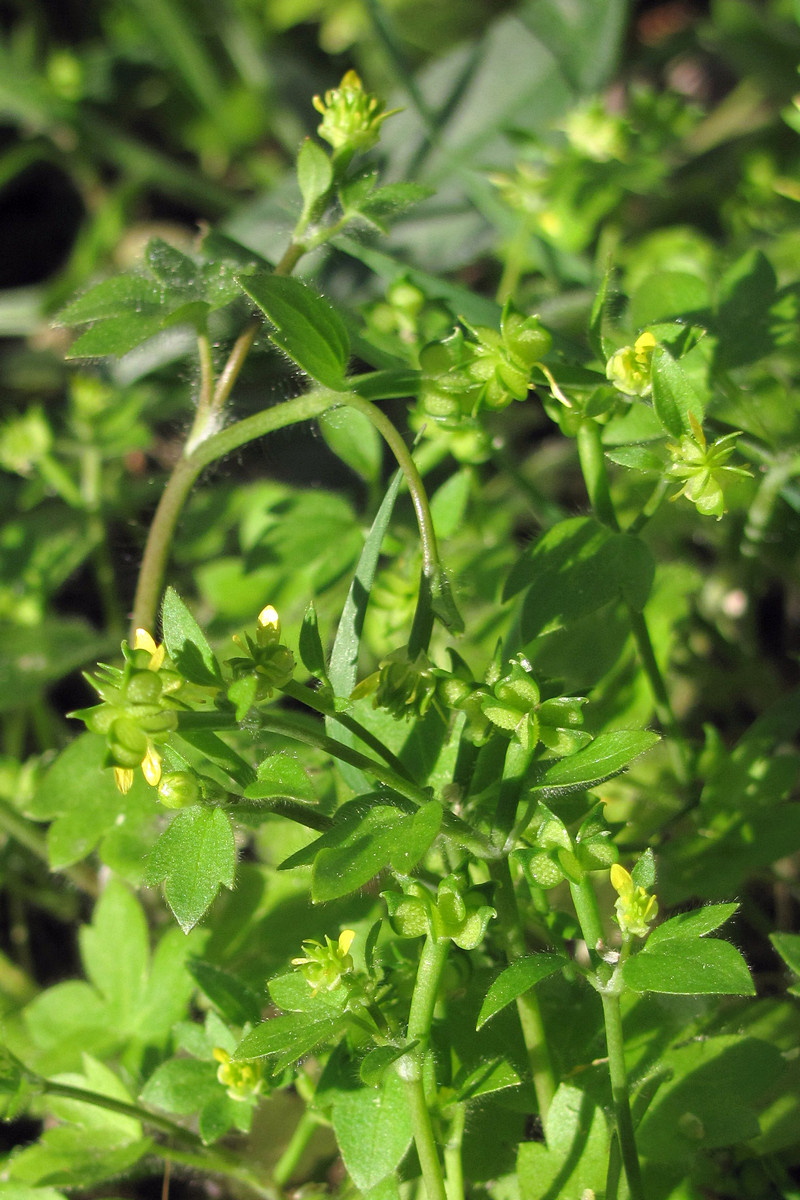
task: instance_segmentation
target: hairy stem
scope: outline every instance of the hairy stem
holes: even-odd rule
[[[517,999],[516,1003],[526,1049],[540,1116],[544,1120],[550,1106],[557,1086],[541,1013],[536,992],[532,989]],[[490,875],[496,886],[494,900],[507,960],[509,964],[528,953],[508,861],[490,863]]]
[[[448,939],[439,942],[428,934],[421,954],[411,1006],[408,1027],[408,1039],[417,1041],[417,1045],[399,1060],[397,1070],[404,1082],[410,1111],[414,1138],[428,1200],[449,1200],[445,1187],[444,1178],[424,1089],[423,1072],[435,1006],[449,947]]]
[[[640,1166],[636,1145],[630,1105],[628,1083],[624,1054],[624,1044],[619,994],[601,991],[612,1094],[619,1145],[631,1200],[644,1200]]]
[[[412,455],[398,430],[384,413],[373,404],[354,393],[343,393],[342,402],[365,415],[382,435],[392,451],[402,471],[410,493],[418,522],[423,554],[423,569],[427,576],[431,574],[440,566],[437,542],[425,486]]]
[[[657,718],[669,739],[670,752],[676,777],[680,783],[687,783],[690,777],[689,762],[689,749],[675,719],[666,685],[655,655],[644,613],[628,603],[627,607],[633,636],[641,665],[649,682]],[[580,466],[595,515],[604,524],[616,532],[620,529],[609,488],[599,424],[593,420],[584,420],[579,427],[577,440]]]

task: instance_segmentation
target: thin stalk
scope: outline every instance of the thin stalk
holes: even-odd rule
[[[437,541],[425,487],[421,476],[410,452],[398,430],[384,413],[373,404],[354,393],[342,393],[342,403],[357,410],[367,417],[384,438],[392,451],[404,475],[416,514],[419,527],[423,556],[423,569],[426,575],[431,575],[440,567]]]
[[[602,925],[595,890],[588,875],[584,875],[579,883],[570,883],[570,890],[583,937],[586,943],[593,961],[597,962],[597,948],[604,940],[604,931]]]
[[[428,1200],[448,1200],[442,1169],[424,1089],[423,1072],[426,1052],[428,1047],[434,1010],[449,947],[449,939],[439,942],[428,934],[421,954],[410,1011],[407,1036],[418,1044],[398,1061],[397,1070],[404,1082],[410,1111],[414,1138]]]
[[[594,419],[583,419],[578,426],[577,445],[581,470],[593,510],[600,521],[615,531],[619,531],[619,524],[610,493],[600,432],[600,427]]]
[[[281,689],[284,694],[307,706],[312,710],[340,724],[356,736],[398,774],[413,782],[406,767],[379,739],[348,713],[336,710],[334,705],[322,694],[315,692],[310,688],[291,681]]]
[[[444,1148],[445,1186],[448,1200],[463,1200],[464,1194],[464,1184],[462,1160],[462,1146],[465,1128],[466,1116],[466,1107],[465,1103],[459,1103],[455,1107],[448,1134],[448,1138]]]
[[[669,739],[670,752],[676,777],[681,784],[690,780],[689,751],[674,715],[666,685],[655,655],[644,613],[627,603],[630,623],[640,662],[650,685],[656,716]],[[579,426],[577,440],[580,466],[594,512],[601,522],[616,532],[620,529],[610,492],[599,426],[594,420],[583,420]]]
[[[555,1093],[557,1085],[536,992],[532,989],[517,999],[516,1003],[526,1049],[540,1116],[545,1119]],[[508,861],[490,863],[490,875],[496,886],[494,900],[508,964],[528,953]]]
[[[314,391],[244,419],[207,438],[193,449],[191,453],[178,461],[163,493],[151,525],[140,569],[131,622],[131,636],[138,627],[154,631],[157,611],[170,544],[179,517],[191,489],[201,471],[212,462],[249,441],[280,428],[318,416],[337,402],[338,394],[325,391]]]
[[[610,1077],[617,1132],[622,1160],[628,1184],[630,1200],[645,1200],[630,1105],[628,1082],[624,1053],[624,1043],[619,994],[601,991]]]
[[[284,1188],[293,1176],[300,1162],[319,1123],[318,1117],[306,1107],[300,1118],[283,1153],[276,1164],[272,1172],[274,1183],[280,1188]]]
[[[417,807],[427,804],[432,797],[429,791],[398,775],[387,766],[313,728],[301,726],[287,717],[270,712],[260,714],[260,729],[289,737],[320,750],[369,774],[378,782],[390,788]],[[445,811],[442,822],[442,833],[469,849],[476,857],[489,860],[498,858],[499,852],[489,840],[454,813]],[[228,728],[239,728],[234,718],[217,713],[200,713],[186,712],[179,715],[179,729],[193,730],[211,729],[215,732]]]
[[[74,1100],[133,1118],[173,1137],[184,1144],[202,1150],[205,1145],[198,1135],[166,1117],[135,1104],[89,1090],[58,1082],[46,1078],[34,1077],[36,1082],[42,1087],[48,1095]]]
[[[656,485],[653,491],[640,512],[627,528],[626,532],[632,535],[638,534],[659,508],[670,485],[670,481],[666,477],[662,477]]]

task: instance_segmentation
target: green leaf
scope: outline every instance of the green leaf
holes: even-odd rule
[[[758,360],[773,349],[773,341],[769,327],[769,310],[776,297],[777,282],[774,269],[762,251],[753,249],[736,261],[724,275],[720,285],[716,318],[719,341],[716,357],[716,365],[723,370],[729,370]]]
[[[725,904],[710,905],[694,911],[679,914],[655,928],[649,936],[647,944],[649,949],[675,938],[687,938],[702,937],[716,929],[728,920],[739,907],[737,902]]]
[[[221,809],[207,809],[195,806],[179,812],[157,842],[149,857],[145,877],[145,885],[154,886],[164,881],[166,900],[184,932],[190,931],[207,910],[222,885],[230,889],[234,882],[236,851],[230,820]]]
[[[124,884],[112,878],[95,907],[91,925],[82,927],[79,935],[81,954],[88,978],[104,998],[120,1029],[128,1029],[136,1022],[138,1011],[144,997],[149,961],[148,933],[146,920],[141,905]]]
[[[241,1025],[260,1022],[262,1013],[263,1001],[256,991],[236,975],[214,964],[197,959],[191,959],[187,964],[187,969],[206,997],[230,1024]]]
[[[316,294],[298,279],[271,275],[240,278],[239,282],[245,292],[265,314],[274,327],[271,339],[306,373],[321,384],[334,390],[344,390],[344,374],[350,354],[349,340],[344,323],[329,302]]]
[[[106,861],[121,849],[129,849],[131,871],[125,874],[138,884],[141,874],[141,859],[151,845],[153,828],[159,808],[154,791],[137,771],[131,790],[123,797],[116,786],[113,773],[105,764],[107,749],[103,736],[86,732],[73,740],[56,758],[44,775],[27,809],[32,818],[53,820],[47,832],[48,857],[52,868],[57,870],[81,860],[99,845],[101,858]],[[125,866],[117,853],[117,866]]]
[[[771,1091],[785,1070],[785,1061],[778,1048],[767,1041],[739,1035],[704,1037],[662,1053],[659,1061],[669,1074],[637,1129],[637,1143],[643,1156],[651,1163],[688,1163],[700,1151],[711,1151],[728,1145],[739,1149],[759,1132],[758,1116],[762,1098]]]
[[[502,971],[489,988],[479,1014],[476,1028],[479,1029],[496,1014],[528,991],[531,987],[563,968],[568,960],[560,955],[548,953],[538,953],[518,959]]]
[[[277,1060],[273,1069],[277,1072],[284,1065],[289,1065],[314,1050],[318,1045],[336,1036],[344,1027],[344,1017],[327,1012],[322,1014],[292,1013],[265,1021],[247,1034],[237,1047],[233,1057],[237,1060],[249,1060],[275,1056]]]
[[[648,325],[676,318],[695,319],[707,309],[710,302],[709,290],[705,281],[696,275],[681,271],[660,271],[646,277],[638,286],[631,297],[630,306],[630,321],[637,330]]]
[[[561,72],[578,95],[592,95],[610,81],[622,49],[627,23],[627,6],[624,0],[607,0],[601,5],[588,4],[566,5],[548,0],[530,0],[521,7],[521,17],[555,59]]]
[[[15,1155],[7,1170],[12,1179],[24,1183],[72,1187],[79,1178],[83,1187],[92,1187],[104,1180],[127,1172],[150,1150],[152,1143],[148,1140],[122,1141],[118,1131],[111,1129],[85,1129],[73,1126],[59,1126],[46,1130],[36,1144],[27,1147]]]
[[[367,1087],[377,1086],[389,1067],[400,1058],[413,1049],[417,1042],[413,1041],[400,1046],[385,1045],[373,1047],[362,1061],[359,1070],[359,1074],[362,1081]]]
[[[433,801],[411,815],[392,806],[376,804],[364,812],[357,801],[339,810],[332,828],[301,852],[304,858],[313,857],[312,880],[312,896],[315,902],[329,901],[357,890],[391,863],[398,871],[408,872],[413,868],[432,843],[438,831],[442,817],[441,805]],[[282,866],[295,865],[296,855]]]
[[[652,358],[652,383],[654,408],[664,428],[674,437],[693,432],[688,418],[690,413],[702,424],[705,411],[705,401],[682,366],[664,346],[656,346]]]
[[[310,602],[305,612],[299,634],[298,647],[301,661],[311,675],[323,681],[327,681],[327,670],[324,651],[319,631],[317,616],[313,602]]]
[[[608,327],[611,321],[611,313],[616,295],[614,288],[615,277],[613,263],[609,257],[599,288],[594,298],[590,316],[588,334],[589,343],[595,355],[601,362],[605,362],[614,353],[615,345],[608,332]]]
[[[562,1197],[582,1197],[588,1194],[603,1194],[608,1166],[609,1136],[607,1123],[602,1110],[588,1093],[573,1085],[561,1083],[545,1118],[546,1143],[521,1142],[518,1155],[518,1176],[521,1200],[555,1200]]]
[[[145,250],[145,260],[150,270],[160,284],[182,290],[195,291],[198,283],[198,266],[192,259],[159,237],[152,237],[147,243]]]
[[[627,445],[605,450],[605,456],[612,461],[628,468],[643,471],[662,472],[666,465],[664,457],[657,449],[644,445]]]
[[[256,781],[248,785],[244,790],[244,795],[250,799],[263,799],[284,796],[311,803],[316,802],[316,797],[312,783],[305,769],[299,761],[288,754],[273,754],[262,761],[258,767]]]
[[[319,428],[326,443],[333,452],[367,483],[375,483],[379,480],[383,459],[383,449],[381,437],[370,420],[362,413],[346,405],[341,406],[318,417]]]
[[[150,1077],[141,1093],[141,1102],[167,1112],[182,1115],[194,1114],[207,1102],[222,1091],[216,1076],[216,1064],[189,1058],[173,1058],[161,1064]]]
[[[777,952],[789,968],[795,975],[800,976],[800,934],[782,933],[776,933],[768,935],[772,944]],[[787,990],[794,995],[800,995],[800,987],[796,984]]]
[[[297,176],[304,203],[303,216],[307,218],[313,210],[314,206],[329,190],[333,181],[333,167],[329,157],[319,144],[306,137],[298,154],[297,165]]]
[[[73,342],[66,355],[67,359],[84,358],[96,358],[110,356],[121,356],[158,334],[162,329],[167,311],[156,313],[139,313],[134,310],[126,315],[100,320]]]
[[[469,468],[463,468],[449,477],[432,495],[430,505],[434,525],[438,538],[447,539],[453,536],[462,524],[466,510],[472,485],[473,474]]]
[[[338,1094],[333,1106],[331,1119],[339,1148],[350,1178],[362,1192],[372,1188],[394,1172],[401,1163],[411,1144],[412,1132],[410,1112],[402,1081],[394,1071],[384,1075],[379,1088],[364,1088]]]
[[[349,698],[356,684],[358,668],[360,643],[368,601],[375,577],[383,541],[390,522],[395,502],[403,479],[402,472],[397,471],[391,480],[365,541],[342,612],[331,652],[328,674],[331,686],[337,696]],[[342,763],[338,769],[346,783],[356,792],[370,791],[370,781],[361,771]],[[326,722],[326,733],[351,746],[355,744],[353,736],[328,718]]]
[[[656,944],[651,950],[649,942],[642,951],[625,963],[622,972],[625,985],[635,992],[653,992],[678,995],[755,995],[755,989],[746,962],[738,950],[729,943],[718,939],[684,938],[675,937]]]
[[[178,671],[189,681],[204,686],[220,686],[222,682],[220,667],[198,624],[176,592],[172,587],[167,587],[162,606],[162,624],[165,646]]]
[[[593,519],[578,517],[560,522],[541,537],[511,571],[504,589],[504,599],[508,599],[525,588],[529,589],[523,603],[520,621],[521,636],[526,641],[588,615],[621,596],[637,610],[642,610],[650,591],[654,572],[654,563],[650,551],[639,538],[626,534],[612,532]]]
[[[584,749],[549,766],[543,764],[529,779],[530,790],[546,799],[568,794],[573,791],[591,788],[621,773],[640,755],[653,747],[660,740],[658,734],[645,730],[620,730],[600,734]]]
[[[91,288],[59,312],[54,319],[55,323],[66,326],[73,326],[113,317],[127,318],[132,314],[138,314],[146,317],[161,313],[165,302],[165,293],[163,288],[143,275],[124,273],[105,280]]]

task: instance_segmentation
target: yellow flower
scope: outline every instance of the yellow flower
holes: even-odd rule
[[[146,650],[151,656],[148,665],[148,669],[157,672],[163,664],[165,656],[165,648],[164,644],[156,645],[152,635],[146,630],[142,628],[138,628],[135,632],[134,641],[134,650]]]
[[[645,938],[649,932],[649,926],[658,914],[658,904],[655,896],[649,895],[643,887],[635,885],[631,874],[619,864],[615,863],[610,868],[610,881],[618,896],[615,906],[619,925],[624,934]]]
[[[217,1080],[226,1087],[229,1098],[239,1101],[245,1101],[257,1095],[263,1088],[263,1069],[261,1063],[256,1061],[233,1062],[228,1052],[220,1047],[215,1047],[212,1052],[214,1058],[220,1065],[217,1071]]]

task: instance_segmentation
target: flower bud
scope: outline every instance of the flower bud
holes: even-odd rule
[[[178,809],[195,804],[200,796],[200,787],[195,777],[188,772],[171,772],[162,776],[158,785],[158,800],[166,809]]]

